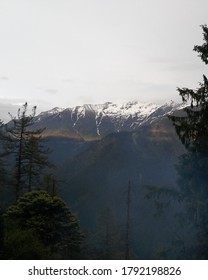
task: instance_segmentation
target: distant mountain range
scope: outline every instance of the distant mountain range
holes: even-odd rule
[[[45,136],[61,136],[76,139],[81,139],[86,141],[97,140],[111,133],[126,131],[134,131],[142,126],[159,120],[170,114],[183,108],[185,104],[178,104],[172,101],[161,105],[141,103],[136,101],[134,102],[130,102],[119,104],[109,102],[97,105],[87,104],[80,106],[76,106],[72,108],[68,108],[64,109],[56,107],[49,111],[43,112],[36,117],[36,127],[44,127],[46,128],[44,132]]]
[[[168,210],[165,210],[165,214],[156,219],[154,215],[157,211],[154,201],[150,201],[144,198],[147,193],[145,186],[155,186],[164,188],[168,187],[173,189],[177,188],[177,173],[176,166],[178,162],[179,156],[185,152],[185,148],[181,143],[170,120],[166,116],[154,118],[143,124],[133,131],[123,131],[111,133],[96,141],[86,141],[73,139],[73,146],[69,143],[72,139],[63,137],[61,141],[57,142],[60,148],[56,149],[56,154],[60,154],[62,150],[65,157],[61,164],[57,167],[57,173],[61,195],[74,212],[78,213],[82,226],[88,231],[92,231],[96,236],[97,226],[97,222],[101,213],[107,209],[111,209],[115,216],[122,233],[125,227],[126,215],[127,187],[129,181],[132,187],[131,206],[131,247],[134,248],[134,252],[138,259],[151,259],[155,258],[154,253],[155,247],[166,246],[171,240],[171,234],[176,224],[174,217],[180,206],[174,200]],[[51,144],[59,137],[51,137]]]
[[[131,245],[134,249],[134,253],[138,259],[154,259],[157,248],[165,246],[171,241],[173,229],[175,225],[175,215],[179,208],[178,204],[173,200],[170,208],[165,210],[165,215],[155,219],[154,214],[156,210],[155,203],[144,198],[147,192],[144,186],[153,186],[177,188],[177,171],[176,167],[179,158],[186,150],[181,143],[170,120],[167,116],[171,114],[181,114],[185,105],[172,102],[161,105],[147,104],[136,102],[130,102],[123,104],[108,103],[98,105],[84,105],[66,109],[56,108],[40,114],[36,117],[36,127],[46,127],[44,134],[50,140],[46,143],[52,151],[51,158],[56,165],[56,173],[59,191],[64,200],[79,217],[81,224],[87,231],[97,233],[97,223],[100,214],[108,208],[112,211],[115,216],[117,224],[121,230],[125,228],[126,214],[126,197],[128,181],[132,186],[131,209]]]

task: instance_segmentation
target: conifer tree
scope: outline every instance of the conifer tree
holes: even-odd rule
[[[32,191],[32,184],[40,179],[42,168],[50,165],[47,156],[49,150],[44,147],[43,142],[41,135],[44,129],[32,129],[35,122],[36,107],[33,107],[31,115],[27,114],[28,103],[25,103],[22,108],[18,110],[17,118],[11,115],[11,123],[7,127],[7,132],[10,138],[11,146],[11,151],[14,155],[15,161],[15,183],[16,200],[25,191]]]
[[[3,216],[4,220],[4,240],[3,255],[5,259],[45,259],[57,258],[66,259],[76,259],[80,257],[82,244],[84,236],[81,230],[78,219],[70,210],[61,198],[56,196],[52,197],[46,191],[40,190],[28,192],[21,196],[16,203],[7,208]]]
[[[10,153],[11,142],[10,139],[7,134],[6,131],[4,123],[0,120],[0,189],[5,185],[7,177],[7,172],[6,168],[8,164],[7,160]]]
[[[204,241],[199,243],[199,238],[195,239],[194,251],[198,251],[197,258],[208,256],[207,249],[208,251],[208,171],[207,173],[208,167],[208,78],[203,74],[203,80],[197,89],[195,90],[187,88],[178,88],[179,93],[183,101],[187,103],[190,102],[184,110],[186,115],[182,116],[170,116],[177,133],[182,143],[187,148],[187,153],[181,156],[179,160],[179,164],[177,166],[178,178],[179,194],[180,200],[182,200],[186,208],[186,217],[195,225],[198,230],[197,236],[204,236],[200,239]],[[205,25],[202,26],[204,43],[200,46],[196,45],[194,51],[198,52],[199,56],[205,64],[208,64],[208,27]]]
[[[4,122],[0,121],[0,187],[2,187],[4,182],[5,176],[5,171],[3,158],[5,155],[5,148],[4,146],[5,142],[4,144],[5,139],[3,131],[3,123]]]
[[[126,220],[125,237],[125,258],[127,261],[130,257],[130,215],[131,199],[131,184],[130,180],[128,184],[127,195],[127,205]]]
[[[118,226],[113,212],[111,208],[107,207],[101,211],[98,217],[97,222],[97,258],[106,259],[119,259],[123,257],[121,251],[120,245],[121,241],[120,239],[121,239]],[[95,240],[92,241],[95,243]]]
[[[179,161],[176,167],[178,176],[178,189],[148,186],[149,192],[146,197],[156,199],[156,201],[164,195],[169,198],[167,205],[162,202],[162,208],[169,206],[171,201],[175,200],[182,204],[183,210],[176,215],[182,223],[184,230],[186,226],[185,232],[189,231],[188,235],[180,241],[183,248],[179,249],[179,255],[176,257],[185,258],[190,258],[199,259],[208,257],[208,171],[208,85],[208,78],[203,74],[203,80],[197,89],[183,88],[178,88],[178,91],[184,103],[187,103],[187,107],[183,109],[184,112],[180,115],[171,115],[169,117],[173,124],[181,142],[186,148],[186,153],[179,157]],[[196,45],[193,50],[197,52],[204,63],[208,65],[208,26],[202,25],[204,43],[200,46]],[[189,240],[192,240],[191,245]]]
[[[208,154],[208,120],[208,81],[207,77],[203,74],[203,80],[200,84],[200,87],[195,90],[187,88],[178,88],[179,93],[185,103],[186,102],[190,101],[190,106],[184,109],[186,116],[179,117],[177,116],[169,116],[175,127],[177,133],[182,142],[186,147],[189,151],[193,151]],[[204,38],[204,44],[201,46],[196,45],[193,51],[197,51],[202,60],[206,64],[208,64],[208,27],[205,25],[202,26]]]
[[[200,213],[206,210],[208,215],[208,209],[204,199],[208,199],[208,174],[207,170],[208,166],[208,82],[207,77],[203,74],[203,81],[198,89],[195,90],[187,88],[178,88],[179,93],[181,96],[183,101],[186,102],[190,101],[190,105],[184,109],[186,115],[181,117],[175,116],[170,116],[177,133],[181,141],[187,149],[187,153],[181,157],[177,168],[179,176],[179,184],[185,200],[189,203],[190,208],[196,208],[192,211],[195,217],[195,220],[198,225],[201,218],[199,217]],[[208,29],[206,25],[203,25],[204,44],[201,46],[195,46],[193,51],[197,51],[203,62],[206,64],[208,63]]]
[[[33,185],[39,185],[40,183],[40,175],[45,167],[52,167],[53,165],[49,162],[48,157],[49,149],[47,149],[44,145],[41,135],[36,135],[35,137],[33,133],[30,138],[28,140],[25,147],[26,149],[24,155],[25,163],[24,168],[25,176],[27,179],[26,183],[28,191],[32,190]]]
[[[43,181],[42,179],[41,189],[46,190],[52,197],[57,195],[58,193],[58,186],[57,188],[58,182],[56,178],[55,178],[54,174],[50,174],[51,173],[47,174],[44,174]]]

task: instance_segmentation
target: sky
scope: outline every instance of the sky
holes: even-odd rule
[[[193,50],[194,45],[199,45],[203,43],[201,24],[207,24],[208,0],[62,0],[0,0],[0,118],[6,118],[8,109],[13,112],[26,101],[32,106],[37,105],[38,112],[50,109],[57,106],[65,108],[88,103],[97,104],[107,102],[125,102],[135,100],[146,102],[161,103],[172,100],[177,102],[181,101],[176,88],[181,87],[197,88],[207,70],[200,59]]]

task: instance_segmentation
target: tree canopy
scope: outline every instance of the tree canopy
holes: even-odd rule
[[[178,178],[179,195],[182,200],[186,210],[186,216],[192,223],[197,231],[197,233],[193,242],[192,246],[195,258],[203,258],[208,256],[208,185],[208,106],[208,78],[203,74],[203,80],[195,90],[187,88],[178,88],[179,93],[185,103],[190,102],[184,110],[186,115],[180,116],[170,116],[177,133],[181,141],[185,146],[188,152],[179,158],[179,162],[177,166]],[[200,46],[198,45],[194,46],[194,51],[198,52],[199,56],[205,64],[208,64],[208,28],[206,25],[202,25],[204,43]]]
[[[184,87],[177,89],[182,100],[187,106],[181,111],[169,116],[169,117],[181,142],[186,148],[186,153],[180,156],[176,168],[178,177],[175,188],[171,188],[151,186],[147,186],[149,193],[145,196],[148,198],[154,198],[159,207],[159,210],[163,210],[170,205],[172,201],[180,207],[176,215],[180,225],[176,229],[176,234],[174,234],[172,244],[177,236],[181,236],[176,243],[180,245],[177,252],[176,246],[169,251],[176,252],[176,258],[189,258],[200,259],[207,258],[208,254],[208,165],[208,78],[203,74],[203,80],[196,89],[192,89]],[[196,45],[193,50],[197,52],[204,63],[208,65],[208,26],[202,25],[204,43],[200,46]],[[168,198],[168,202],[164,203],[164,197]]]
[[[38,258],[63,258],[70,259],[79,258],[80,251],[83,238],[83,235],[80,229],[79,222],[76,216],[71,212],[62,199],[56,196],[52,197],[46,191],[40,190],[42,191],[34,191],[26,193],[18,199],[17,203],[16,203],[7,208],[3,216],[4,218],[4,230],[5,234],[4,247],[4,252],[7,258],[14,258],[14,246],[17,253],[16,258],[28,258],[28,252],[25,243],[29,249],[33,244],[32,253],[31,258],[38,256]],[[17,241],[15,237],[22,237]],[[40,252],[43,252],[43,256],[40,256]],[[35,241],[31,238],[35,236]],[[10,251],[13,255],[8,255]]]
[[[184,109],[186,116],[178,117],[180,116],[170,116],[177,133],[181,141],[186,147],[187,149],[199,152],[208,154],[208,117],[208,81],[207,77],[203,74],[203,81],[199,84],[199,88],[195,89],[183,88],[178,88],[178,91],[184,102],[190,101],[190,105]],[[206,65],[208,62],[208,27],[205,25],[202,26],[204,39],[204,44],[200,46],[194,46],[194,51],[198,52],[200,57]]]
[[[29,104],[25,103],[22,108],[18,110],[17,117],[11,116],[11,122],[7,125],[6,129],[8,141],[10,142],[10,153],[14,155],[15,164],[14,165],[14,181],[16,196],[17,200],[24,191],[30,191],[35,188],[39,185],[42,172],[43,172],[44,168],[51,167],[52,165],[48,159],[49,149],[46,148],[44,144],[44,140],[41,135],[45,128],[39,129],[34,129],[36,109],[36,107],[34,106],[31,114],[27,114],[28,105]]]

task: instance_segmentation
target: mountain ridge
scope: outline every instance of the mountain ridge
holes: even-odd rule
[[[70,108],[62,108],[56,107],[48,111],[43,112],[36,116],[36,127],[46,127],[44,134],[46,136],[62,136],[72,138],[86,140],[84,141],[98,140],[110,133],[125,131],[133,131],[142,125],[150,123],[163,118],[171,114],[176,111],[180,111],[186,105],[176,103],[172,101],[161,105],[150,103],[142,103],[138,101],[131,101],[133,102],[121,103],[117,103],[107,102],[103,104],[85,104],[81,106],[77,106]]]

